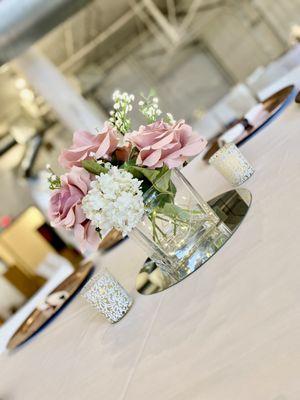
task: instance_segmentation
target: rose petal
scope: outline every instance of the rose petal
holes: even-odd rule
[[[68,149],[62,151],[59,157],[59,164],[66,168],[71,168],[72,166],[76,166],[80,167],[83,160],[91,158],[91,153],[95,153],[97,158],[109,158],[112,153],[114,152],[117,147],[118,143],[118,138],[116,130],[112,126],[105,124],[103,131],[96,135],[92,135],[91,133],[84,131],[76,131],[73,136],[73,141],[72,146]]]
[[[143,149],[140,153],[141,157],[143,161],[142,162],[143,165],[148,167],[150,168],[154,168],[157,163],[160,159],[161,155],[161,150],[157,150],[152,152],[144,158],[143,155]]]
[[[207,143],[205,139],[199,135],[193,132],[191,127],[182,120],[178,121],[172,125],[168,124],[161,120],[155,121],[155,123],[140,127],[139,130],[126,135],[125,139],[136,146],[140,150],[137,160],[137,165],[143,165],[149,168],[158,168],[165,164],[170,168],[178,167],[184,163],[189,157],[197,155],[203,150]]]

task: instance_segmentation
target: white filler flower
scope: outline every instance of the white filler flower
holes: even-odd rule
[[[82,207],[87,218],[92,221],[92,225],[99,229],[102,237],[106,235],[113,227],[121,232],[125,237],[141,220],[144,212],[143,195],[140,186],[142,182],[137,179],[133,178],[132,174],[126,171],[113,166],[107,173],[100,174],[91,184],[91,189],[83,199],[82,203]]]

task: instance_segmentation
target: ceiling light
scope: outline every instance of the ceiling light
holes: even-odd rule
[[[20,91],[20,95],[21,99],[28,102],[32,102],[34,99],[34,93],[30,90],[25,88]]]
[[[15,87],[19,90],[24,89],[26,86],[26,82],[23,78],[19,78],[15,80]]]

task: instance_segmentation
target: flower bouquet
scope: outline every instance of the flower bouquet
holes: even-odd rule
[[[135,228],[135,236],[151,250],[151,256],[162,268],[167,270],[175,264],[186,267],[188,260],[193,256],[201,238],[205,238],[217,224],[219,220],[207,204],[188,183],[178,170],[191,157],[200,153],[206,147],[206,140],[198,134],[183,120],[175,121],[172,115],[168,113],[164,115],[159,108],[158,100],[153,93],[142,97],[137,107],[146,119],[146,124],[140,126],[137,130],[133,130],[129,116],[133,108],[134,95],[115,91],[113,95],[114,104],[109,119],[101,132],[91,133],[80,130],[74,133],[72,146],[60,154],[59,163],[68,170],[60,178],[50,169],[49,183],[53,192],[51,196],[49,214],[53,226],[73,230],[82,251],[97,249],[102,239],[113,229],[120,231],[124,237]]]

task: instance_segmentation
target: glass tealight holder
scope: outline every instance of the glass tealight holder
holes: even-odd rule
[[[236,146],[234,143],[225,144],[225,145],[215,153],[213,155],[209,160],[209,164],[213,165],[223,176],[228,182],[234,186],[238,186],[242,184],[252,176],[254,172],[254,169]]]
[[[84,287],[81,292],[81,296],[99,312],[105,316],[110,323],[115,323],[122,319],[129,311],[133,303],[133,299],[121,285],[106,269],[102,267],[100,272],[90,279],[90,280]]]

